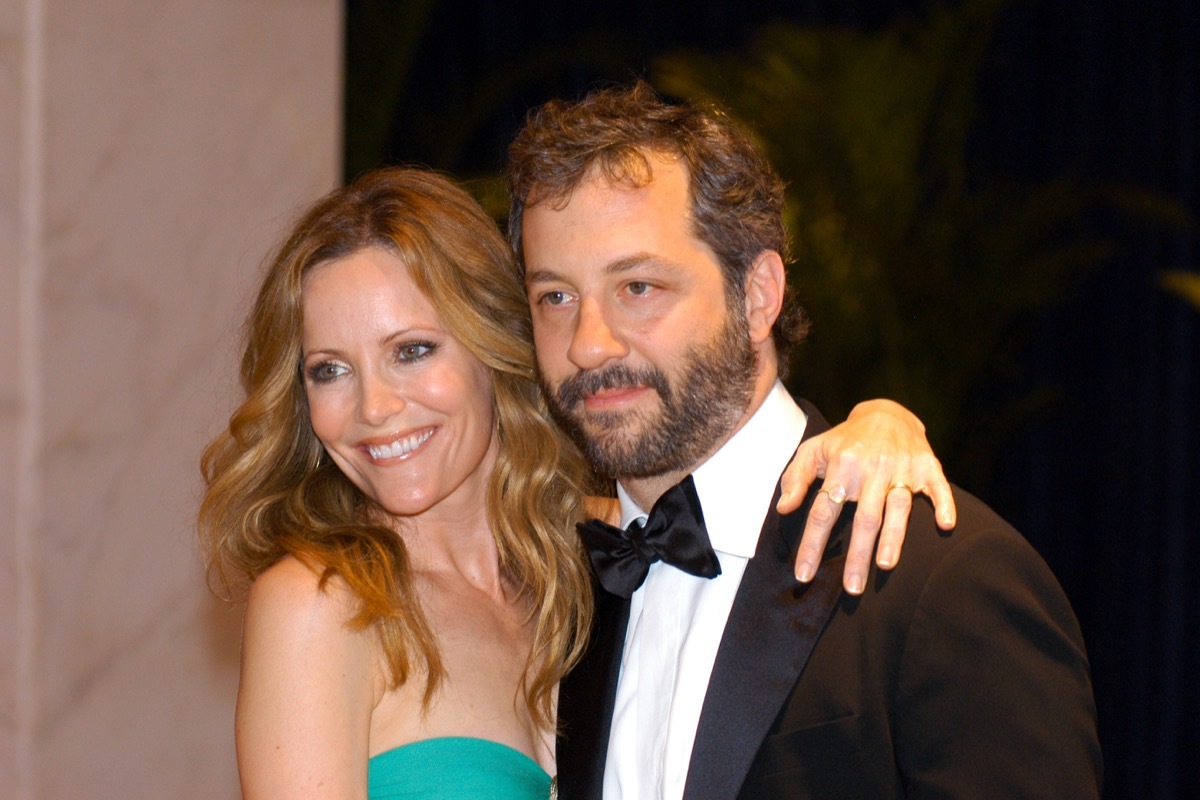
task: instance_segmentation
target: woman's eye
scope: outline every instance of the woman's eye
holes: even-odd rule
[[[333,362],[321,362],[310,367],[307,371],[307,375],[310,381],[317,384],[323,384],[331,382],[346,373],[346,368]]]
[[[640,281],[634,281],[627,284],[627,288],[630,293],[636,295],[644,295],[651,289],[651,285],[648,283]]]
[[[402,344],[397,348],[396,355],[397,360],[402,362],[418,360],[427,356],[433,352],[436,346],[428,342],[411,342]]]

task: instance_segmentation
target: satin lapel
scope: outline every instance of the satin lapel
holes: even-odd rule
[[[798,585],[793,576],[794,553],[817,488],[813,487],[801,508],[783,521],[773,507],[778,498],[778,486],[754,556],[747,565],[719,648],[701,714],[684,793],[685,800],[731,800],[737,796],[755,756],[796,683],[840,596],[843,555],[826,560],[809,586]],[[812,407],[804,407],[810,416],[805,439],[828,428]],[[845,526],[840,519],[831,539]]]
[[[559,687],[558,718],[559,734],[556,744],[558,779],[558,797],[564,800],[579,798],[600,798],[602,790],[606,755],[630,605],[629,601],[598,589],[596,616],[588,649],[580,663],[564,678]]]

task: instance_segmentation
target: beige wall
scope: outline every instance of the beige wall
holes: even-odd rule
[[[0,3],[0,796],[8,800],[79,798],[231,798],[237,796],[231,725],[236,676],[238,614],[212,600],[203,585],[193,525],[199,451],[230,409],[236,369],[232,338],[264,256],[297,206],[334,185],[337,175],[342,4],[336,0],[9,0]]]

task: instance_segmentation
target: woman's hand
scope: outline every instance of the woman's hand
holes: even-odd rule
[[[850,594],[860,594],[864,588],[877,535],[879,540],[876,562],[881,569],[891,569],[899,559],[914,493],[923,493],[933,500],[938,527],[948,530],[955,526],[956,512],[951,489],[926,438],[924,425],[908,410],[890,400],[872,400],[857,404],[845,422],[802,443],[782,478],[778,512],[787,514],[799,508],[815,478],[826,479],[813,503],[794,565],[797,579],[807,583],[815,575],[831,531],[846,501],[857,501],[844,572],[844,586]]]

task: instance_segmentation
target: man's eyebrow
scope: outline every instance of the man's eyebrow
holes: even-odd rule
[[[561,276],[555,271],[546,269],[539,269],[537,270],[527,271],[525,275],[525,282],[528,284],[543,282],[553,282],[562,280]]]
[[[605,273],[616,274],[638,268],[645,267],[651,267],[663,269],[674,269],[674,264],[654,254],[646,252],[639,252],[616,260],[605,266]]]
[[[606,264],[603,270],[605,274],[618,274],[643,267],[652,267],[667,270],[675,270],[675,264],[651,253],[645,252],[639,252],[622,257]],[[525,280],[527,284],[561,281],[566,280],[563,275],[552,269],[537,269],[526,272]]]

